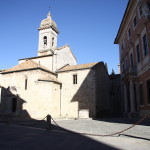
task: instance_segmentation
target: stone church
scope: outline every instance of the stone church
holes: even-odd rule
[[[10,114],[16,117],[21,118],[29,118],[40,119],[44,117],[48,114],[55,118],[63,117],[72,118],[84,118],[95,117],[96,115],[110,110],[109,83],[109,76],[106,68],[103,62],[83,64],[78,65],[75,57],[70,49],[71,48],[67,45],[61,47],[57,47],[57,37],[59,33],[56,23],[52,19],[50,12],[49,12],[46,19],[42,20],[39,29],[38,56],[29,58],[19,59],[18,65],[8,69],[0,70],[0,115],[5,115]]]

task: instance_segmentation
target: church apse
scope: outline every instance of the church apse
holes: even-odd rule
[[[15,86],[9,86],[8,88],[2,87],[1,88],[1,93],[0,97],[1,95],[0,108],[0,115],[3,116],[10,115],[8,116],[14,117],[20,119],[27,118],[31,118],[28,112],[26,111],[28,110],[23,109],[23,104],[27,102],[21,98],[17,93],[16,95],[17,90]]]

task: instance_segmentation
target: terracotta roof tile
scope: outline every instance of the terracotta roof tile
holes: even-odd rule
[[[40,80],[44,81],[48,81],[53,82],[62,83],[55,78],[49,77],[51,76],[45,75],[47,76],[42,76],[37,80],[41,81]]]
[[[76,65],[70,66],[66,66],[63,68],[57,71],[60,72],[73,70],[77,70],[84,69],[91,68],[100,62],[95,62],[97,63],[91,63]]]
[[[13,67],[8,69],[2,70],[2,73],[13,72],[24,70],[35,69],[40,68],[45,70],[50,71],[50,70],[43,66],[31,60],[27,60],[29,59],[25,60],[24,62],[17,65]]]

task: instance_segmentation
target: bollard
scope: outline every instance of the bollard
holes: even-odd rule
[[[49,115],[47,115],[46,124],[47,122],[48,128],[46,129],[51,130],[51,116]]]

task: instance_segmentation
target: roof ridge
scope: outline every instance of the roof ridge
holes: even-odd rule
[[[51,72],[52,73],[56,74],[56,73],[50,70],[44,66],[40,64],[39,64],[36,62],[32,60],[26,59],[25,61],[11,68],[6,69],[1,72],[1,73],[12,72],[20,71],[25,70],[35,69],[39,69],[39,68],[44,70],[47,71]]]
[[[90,64],[96,64],[100,62],[93,62],[91,63],[86,63],[82,64],[72,65],[73,66],[85,65]]]
[[[69,64],[65,64],[65,65],[61,67],[58,69],[56,70],[60,70],[66,67],[67,66],[71,66]]]
[[[56,50],[60,50],[66,47],[71,47],[67,44],[64,45],[56,48]]]
[[[37,65],[37,68],[39,64],[36,62],[32,60],[28,59],[25,60],[28,61],[29,61],[36,65]]]
[[[54,72],[50,70],[46,67],[40,64],[40,62],[38,63],[32,60],[28,60],[30,61],[36,65],[37,65],[37,68],[41,68],[49,71],[54,73]]]
[[[97,63],[93,63],[81,64],[77,65],[67,66],[61,69],[62,70],[57,70],[57,72],[61,72],[74,70],[78,70],[87,69],[91,68],[100,63],[102,62],[95,62]]]

